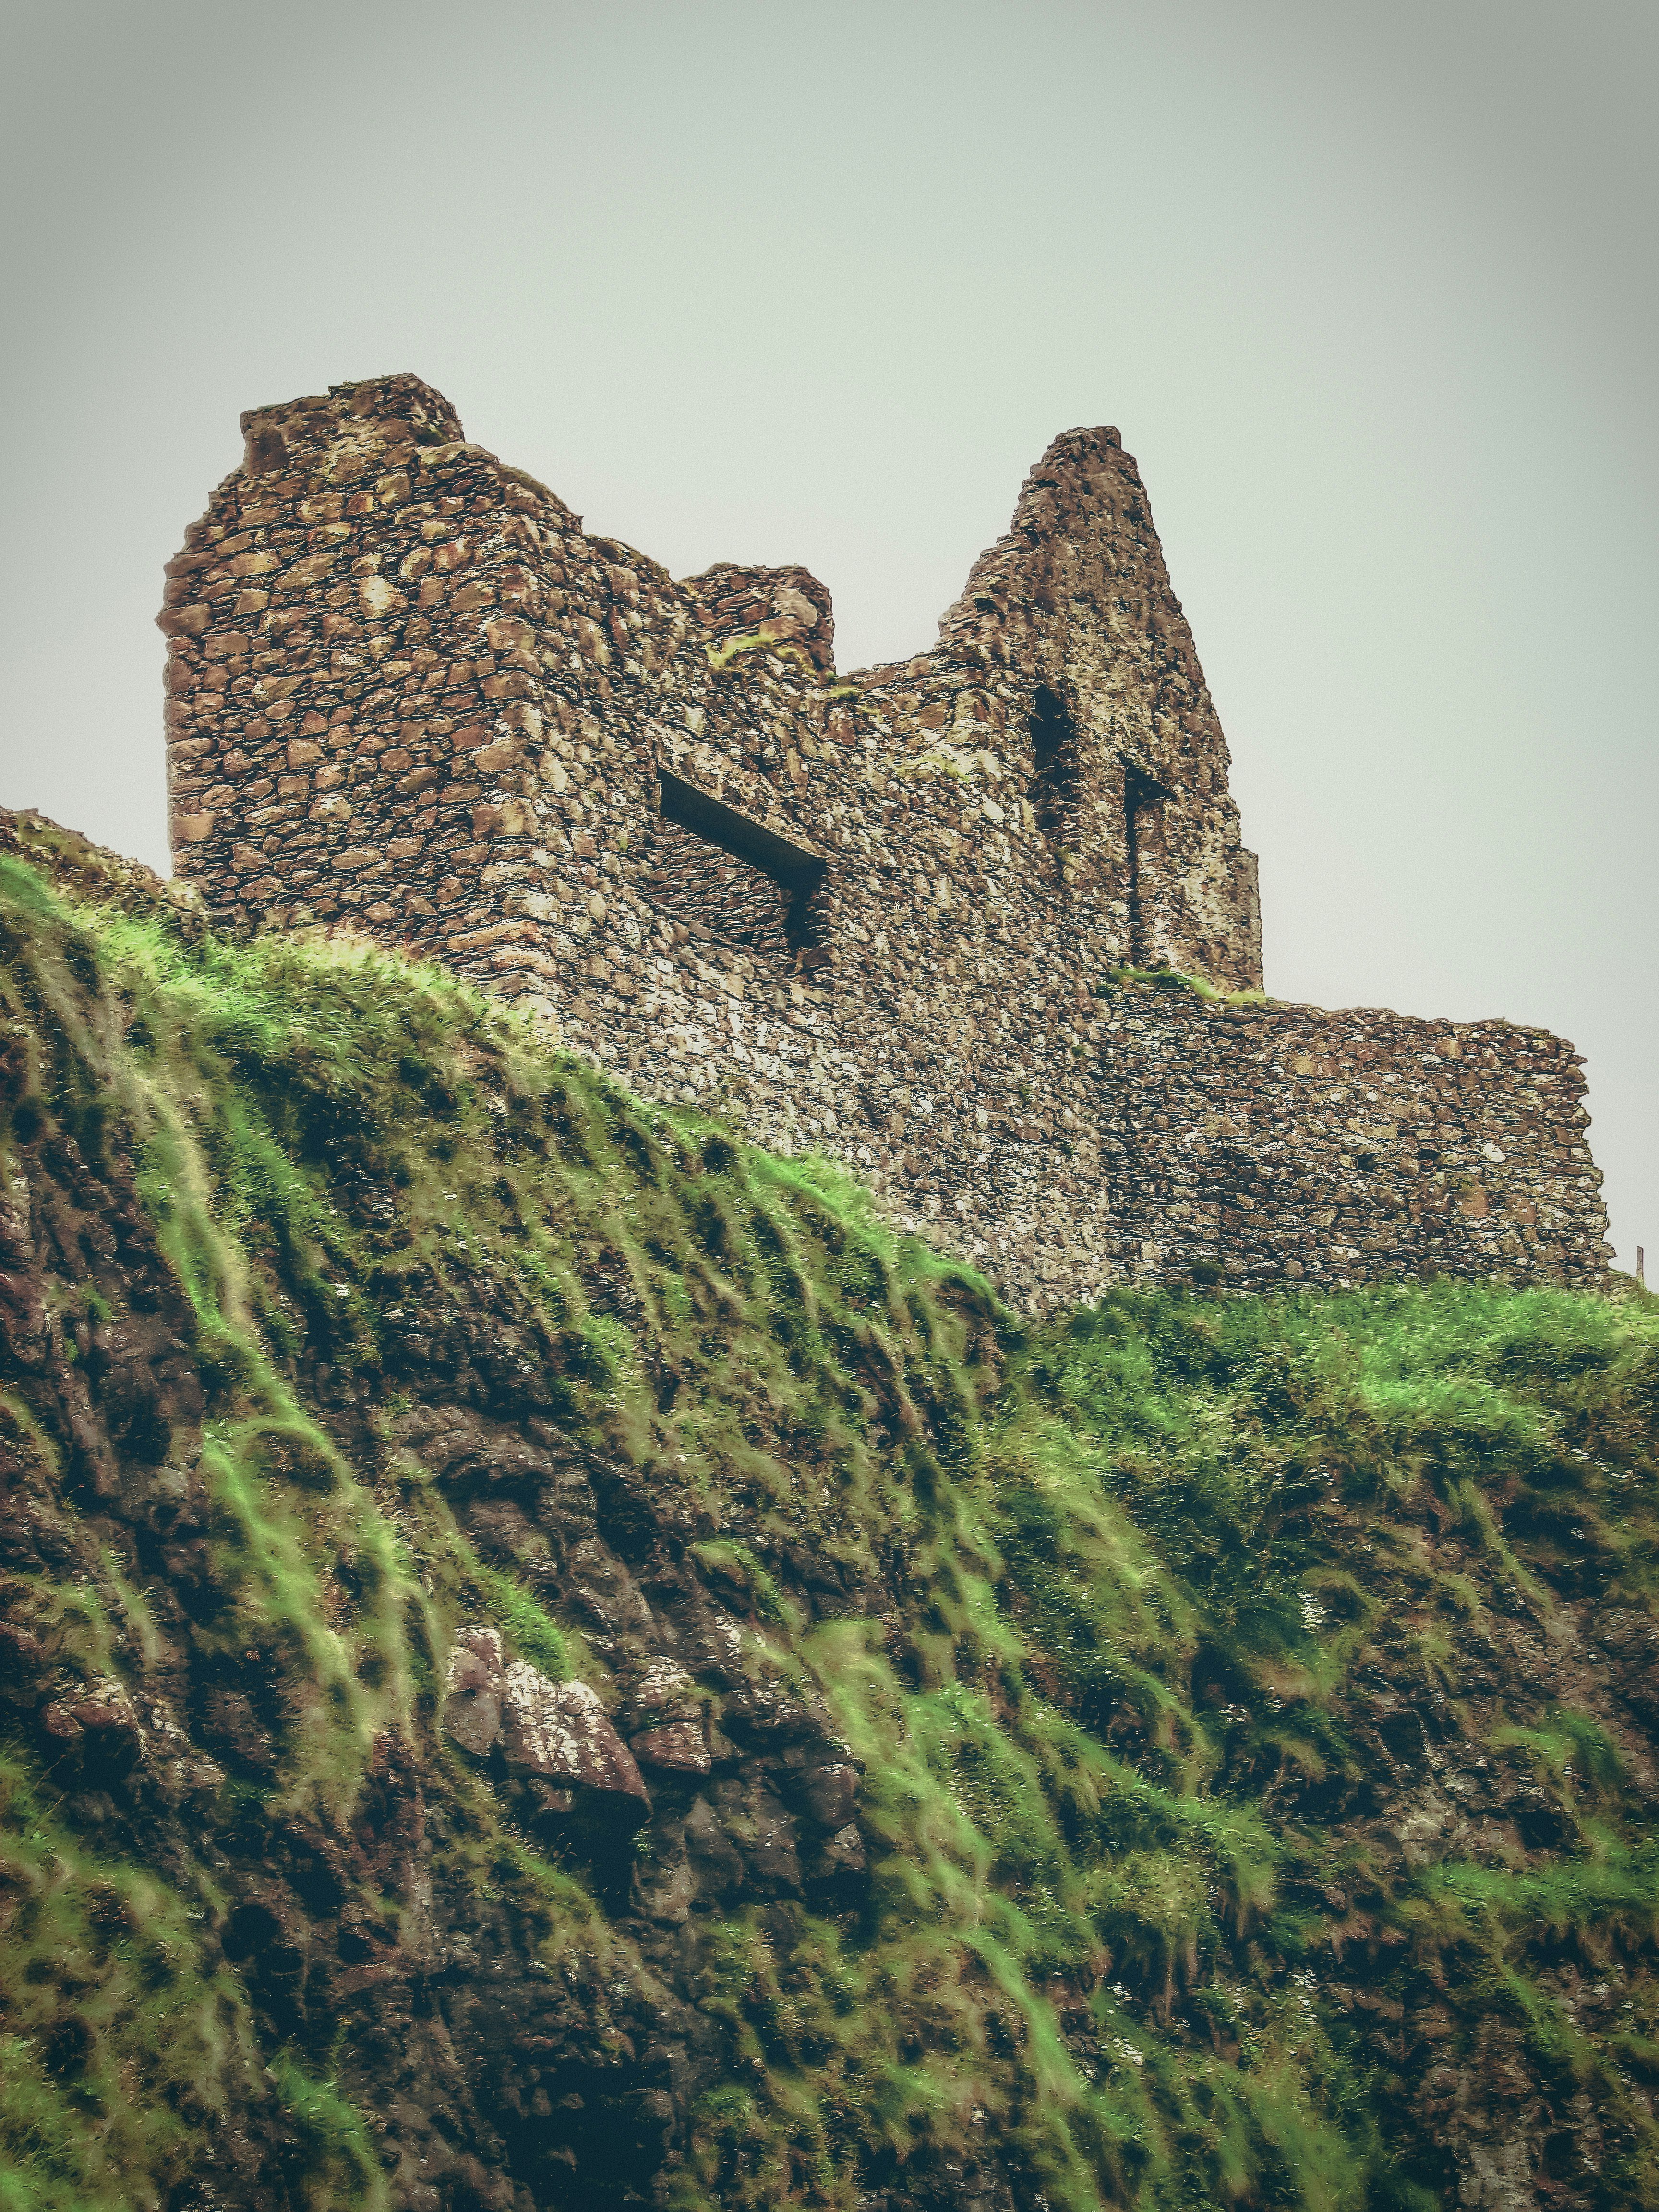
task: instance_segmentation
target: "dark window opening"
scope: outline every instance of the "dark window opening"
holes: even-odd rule
[[[661,775],[661,811],[654,829],[650,891],[656,903],[699,936],[810,968],[829,960],[826,865],[820,856],[665,770]]]
[[[1070,718],[1058,696],[1048,686],[1039,686],[1034,696],[1030,725],[1032,769],[1030,798],[1037,828],[1055,850],[1077,842],[1073,822],[1078,805],[1079,766],[1075,732]]]
[[[1155,964],[1151,934],[1156,885],[1157,810],[1166,794],[1162,787],[1131,762],[1124,762],[1124,807],[1129,922],[1129,960],[1132,966],[1148,967]]]

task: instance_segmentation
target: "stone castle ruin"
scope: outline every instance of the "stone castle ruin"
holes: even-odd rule
[[[358,383],[243,416],[246,452],[167,570],[167,741],[174,862],[227,927],[353,926],[543,1010],[565,1039],[642,1095],[719,1109],[772,1147],[836,1154],[872,1185],[890,1217],[973,1260],[1030,1309],[1096,1296],[1112,1281],[1331,1285],[1437,1272],[1585,1284],[1602,1279],[1608,1257],[1577,1054],[1543,1030],[1278,1004],[1263,998],[1256,875],[1227,786],[1228,752],[1133,462],[1111,428],[1060,436],[1024,485],[1009,532],[977,561],[933,649],[904,662],[838,676],[830,594],[806,570],[722,565],[678,583],[644,554],[594,534],[549,489],[465,439],[450,404],[413,375]]]

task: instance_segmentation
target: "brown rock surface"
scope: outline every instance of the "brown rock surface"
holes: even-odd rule
[[[596,1693],[580,1680],[556,1684],[526,1662],[514,1662],[505,1670],[502,1705],[502,1744],[507,1765],[515,1771],[639,1800],[648,1809],[649,1797],[632,1755],[616,1734]]]

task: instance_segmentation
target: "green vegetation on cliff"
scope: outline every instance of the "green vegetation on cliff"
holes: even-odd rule
[[[1031,1327],[961,1268],[891,1235],[834,1167],[768,1157],[697,1116],[648,1106],[447,976],[351,944],[220,943],[72,845],[31,830],[0,861],[0,1316],[8,1331],[0,1443],[0,2209],[238,2204],[525,2212],[545,2205],[1149,2207],[1659,2206],[1659,1848],[1651,1837],[1659,1709],[1659,1304],[1439,1282],[1322,1299],[1123,1295]],[[651,1820],[599,1841],[442,1733],[444,1671],[458,1626],[485,1620],[549,1680],[586,1681],[627,1731],[650,1665],[683,1666],[713,1773],[650,1771]],[[856,1765],[856,1848],[803,1807]],[[699,1656],[689,1622],[726,1626],[726,1656]],[[578,1528],[559,1488],[598,1500]]]

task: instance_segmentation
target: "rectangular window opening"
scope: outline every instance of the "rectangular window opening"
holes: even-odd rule
[[[652,890],[657,903],[698,934],[811,969],[829,960],[824,859],[815,852],[667,770],[662,770]]]

